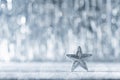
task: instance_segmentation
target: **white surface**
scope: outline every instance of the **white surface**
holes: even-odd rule
[[[50,63],[46,62],[48,63],[0,63],[0,79],[7,79],[5,78],[10,79],[120,79],[120,64],[118,63],[91,63],[89,62],[87,63],[89,71],[88,72],[83,69],[80,67],[79,67],[73,72],[71,72],[71,70],[72,62],[58,63]]]

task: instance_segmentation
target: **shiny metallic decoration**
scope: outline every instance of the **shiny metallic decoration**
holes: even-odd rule
[[[83,60],[86,58],[92,56],[92,54],[83,54],[80,46],[79,45],[76,53],[77,54],[67,54],[66,56],[72,59],[73,60],[74,60],[71,70],[72,71],[74,71],[79,65],[83,68],[88,71],[88,69],[85,61]]]

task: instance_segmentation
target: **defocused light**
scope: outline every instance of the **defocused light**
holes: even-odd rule
[[[115,47],[119,44],[116,38],[112,37],[111,42],[113,47]]]
[[[99,26],[97,29],[97,32],[98,40],[99,42],[102,38],[102,32]]]
[[[106,15],[104,14],[102,14],[101,17],[102,19],[106,19]]]
[[[22,16],[21,19],[21,24],[25,24],[26,23],[26,19],[25,16]]]
[[[55,3],[49,0],[43,1],[43,3],[41,3],[41,1],[34,0],[30,1],[12,0],[0,0],[0,10],[2,10],[0,13],[1,17],[0,18],[0,49],[0,60],[6,61],[10,61],[12,57],[13,58],[19,59],[20,57],[20,61],[24,61],[28,59],[30,60],[40,58],[46,57],[48,59],[52,60],[56,59],[56,54],[61,55],[64,53],[64,49],[67,49],[67,53],[68,51],[73,53],[77,47],[77,46],[81,46],[82,47],[84,51],[91,50],[95,50],[97,56],[99,57],[99,55],[102,59],[104,58],[104,54],[102,53],[109,53],[112,48],[115,50],[113,52],[118,50],[118,54],[119,53],[119,49],[118,48],[120,47],[119,43],[120,25],[119,21],[120,21],[118,13],[119,13],[120,9],[119,10],[119,5],[116,1],[112,3],[108,0],[105,4],[104,1],[96,2],[96,0],[79,0],[69,1],[67,0],[62,2],[62,3],[58,1]],[[111,24],[117,26],[116,31],[115,30],[111,30]],[[28,44],[35,44],[34,47],[33,45],[31,49]],[[90,27],[92,27],[93,31],[93,33],[90,32]],[[90,7],[94,7],[96,9],[94,9]],[[27,17],[29,18],[27,22]],[[40,44],[36,44],[34,43],[38,43]],[[22,48],[24,45],[24,49]],[[107,49],[105,48],[103,47],[107,47]],[[111,9],[109,10],[106,9]]]
[[[12,8],[12,0],[7,0],[7,6],[8,10],[11,10]]]
[[[20,33],[24,33],[22,34],[26,33],[26,30],[25,25],[24,27],[21,27],[20,31],[22,32]]]
[[[18,24],[21,25],[25,25],[26,21],[26,17],[24,15],[20,16],[22,15],[19,15],[17,21]]]
[[[9,46],[10,51],[9,52],[11,55],[11,57],[14,57],[15,53],[15,46],[12,42]]]
[[[79,17],[75,19],[75,27],[76,25],[76,28],[81,21],[81,17],[80,19]]]
[[[1,4],[1,8],[5,9],[3,8],[5,8],[5,4]]]
[[[55,9],[55,16],[59,18],[60,17],[64,14],[63,13],[57,9]]]
[[[113,16],[116,16],[118,12],[119,9],[116,8],[112,10]]]
[[[28,58],[30,59],[28,60],[33,60],[34,56],[33,57],[33,53],[29,53]]]
[[[117,22],[115,21],[117,20],[113,19],[110,21],[114,24]]]
[[[9,52],[8,51],[8,41],[5,39],[4,38],[0,44],[0,60],[4,61],[9,62],[11,57],[10,56]]]
[[[48,47],[47,51],[47,55],[46,55],[48,59],[54,60],[54,56],[56,56],[52,53],[54,53],[54,49],[55,41],[53,41],[53,37],[54,38],[52,35],[51,40],[50,38],[47,42],[47,49]]]

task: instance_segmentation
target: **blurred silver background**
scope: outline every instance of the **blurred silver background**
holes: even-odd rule
[[[83,52],[87,53],[91,53],[93,56],[89,60],[94,62],[97,61],[120,61],[120,49],[119,51],[120,45],[120,37],[119,39],[120,33],[120,0],[0,0],[0,62],[8,62],[17,61],[21,62],[32,61],[67,61],[65,54],[71,53],[75,53],[76,50],[79,45],[82,47]]]

